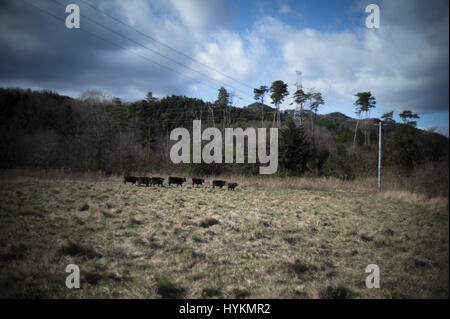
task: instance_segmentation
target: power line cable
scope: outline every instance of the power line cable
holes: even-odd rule
[[[85,15],[82,16],[92,23],[97,25],[112,33],[133,43],[162,57],[180,66],[188,69],[210,79],[220,85],[223,85],[250,96],[249,94],[238,89],[226,83],[219,81],[208,75],[190,67],[157,51],[144,45],[143,44],[128,37],[96,21]],[[51,0],[55,3],[65,8],[65,6],[56,0]]]
[[[118,44],[113,42],[83,28],[80,28],[79,30],[110,44],[114,46],[118,47],[143,59],[158,66],[159,67],[170,71],[189,79],[211,88],[215,90],[218,88],[211,86],[204,82],[177,71],[177,70],[152,60],[142,55],[128,49]],[[65,20],[42,8],[35,5],[35,4],[31,3],[26,0],[22,0],[27,4],[34,7],[44,13],[56,19],[65,23]]]
[[[97,7],[88,2],[84,0],[78,0],[113,20],[121,24],[126,26],[131,29],[145,37],[155,42],[176,53],[184,57],[204,66],[225,77],[226,77],[251,89],[253,89],[253,87],[224,73],[206,64],[201,62],[194,58],[168,45],[152,37],[117,18],[106,13]]]

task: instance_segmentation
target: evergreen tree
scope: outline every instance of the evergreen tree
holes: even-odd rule
[[[390,112],[384,113],[381,117],[383,125],[384,124],[388,124],[390,125],[395,124],[395,120],[393,118],[394,111],[392,111]]]
[[[274,115],[273,127],[275,127],[275,123],[277,123],[277,127],[280,127],[281,120],[280,117],[280,105],[289,93],[287,89],[287,84],[280,80],[278,80],[273,82],[270,89],[271,95],[272,103],[276,105],[276,111]]]
[[[260,86],[260,88],[259,89],[255,88],[254,91],[254,98],[255,100],[259,100],[261,104],[261,128],[265,127],[264,126],[264,98],[267,92],[269,92],[269,88],[266,86]]]
[[[315,93],[311,93],[311,97],[310,110],[311,131],[311,136],[313,148],[315,148],[315,119],[317,115],[318,109],[319,107],[325,103],[320,92],[313,92]]]
[[[355,150],[356,137],[358,128],[359,121],[360,121],[363,114],[367,114],[370,110],[371,108],[375,108],[376,102],[375,97],[370,93],[372,92],[361,92],[354,95],[358,98],[357,99],[354,103],[354,104],[356,108],[356,114],[359,116],[355,129],[353,145],[353,153]],[[367,134],[366,127],[364,127],[364,131],[365,143]]]
[[[302,125],[303,115],[303,107],[306,102],[311,98],[311,93],[307,93],[302,89],[298,89],[294,94],[294,101],[296,104],[300,106],[299,122],[301,126]]]
[[[226,121],[226,109],[229,104],[229,100],[230,96],[227,91],[224,87],[221,87],[219,90],[218,97],[215,103],[218,108],[222,110],[223,114],[223,127],[224,129],[227,124]]]
[[[302,126],[297,126],[293,120],[290,117],[286,122],[286,127],[281,132],[280,150],[279,153],[281,166],[288,172],[293,175],[299,175],[305,172],[307,163],[310,159],[311,155],[310,148],[310,144],[306,137]]]
[[[414,113],[409,110],[404,110],[403,112],[399,114],[400,118],[402,119],[403,123],[409,126],[416,127],[417,123],[417,121],[412,121],[412,119],[419,119],[419,116],[415,113]]]

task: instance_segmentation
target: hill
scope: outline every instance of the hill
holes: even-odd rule
[[[245,108],[256,113],[261,113],[261,103],[256,102],[254,103],[247,105],[249,106],[243,107]],[[267,112],[271,113],[275,111],[275,109],[265,104],[264,104],[263,108],[264,112]]]

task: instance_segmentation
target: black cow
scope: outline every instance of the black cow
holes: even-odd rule
[[[236,183],[228,183],[227,187],[228,185],[228,190],[233,190],[233,191],[236,189],[234,188],[238,186],[238,184]]]
[[[170,186],[172,184],[176,184],[178,186],[182,186],[183,183],[186,182],[186,178],[176,177],[174,177],[170,176],[168,180],[168,185]]]
[[[214,189],[216,186],[221,188],[226,185],[226,181],[220,180],[213,180],[212,185]]]
[[[137,180],[137,184],[139,185],[144,184],[148,187],[151,182],[151,178],[147,177],[138,177]]]
[[[134,184],[136,183],[137,179],[135,176],[124,176],[124,177],[123,181],[125,185],[128,182]]]
[[[204,179],[196,178],[192,178],[192,184],[193,186],[198,185],[204,185],[202,184],[206,181]]]
[[[152,177],[151,180],[151,185],[160,185],[162,188],[163,184],[164,178],[158,177]]]

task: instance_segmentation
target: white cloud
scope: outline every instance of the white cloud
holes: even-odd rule
[[[217,69],[226,74],[232,74],[234,78],[245,79],[251,72],[255,71],[255,63],[264,51],[263,47],[260,40],[254,37],[242,38],[239,34],[230,32],[225,30],[222,30],[212,35],[212,40],[207,42],[204,46],[197,51],[196,58],[200,61]],[[217,73],[213,72],[210,74],[221,81],[227,81],[227,78]]]
[[[388,19],[384,19],[380,29],[370,29],[362,28],[354,31],[322,32],[308,28],[297,29],[271,17],[262,18],[254,27],[255,36],[263,37],[274,42],[284,60],[284,67],[278,71],[274,70],[273,74],[286,81],[292,82],[295,76],[294,71],[301,69],[305,86],[322,90],[328,101],[341,102],[353,102],[355,92],[370,90],[383,105],[395,110],[408,108],[420,113],[440,110],[448,108],[448,15],[441,20],[431,21],[434,33],[430,32],[430,26],[425,24],[423,29],[405,27],[405,24],[391,23]],[[415,19],[415,10],[409,19]]]
[[[169,0],[185,24],[192,30],[198,32],[204,32],[225,24],[229,23],[232,17],[232,11],[226,4],[225,0],[173,0]]]

